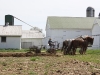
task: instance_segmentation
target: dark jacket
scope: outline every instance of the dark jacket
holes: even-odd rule
[[[52,41],[50,39],[48,42],[49,46],[53,45],[52,44]]]

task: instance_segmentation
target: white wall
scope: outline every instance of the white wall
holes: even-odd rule
[[[26,39],[22,38],[21,41],[22,42],[31,42],[32,43],[31,46],[35,45],[36,46],[41,47],[41,45],[43,45],[42,39],[40,38],[24,38]],[[28,46],[27,48],[29,48]]]
[[[92,33],[92,34],[94,38],[93,48],[98,49],[100,49],[100,35],[97,34],[100,34],[100,27],[97,23],[93,26]]]
[[[21,49],[21,37],[6,37],[6,42],[1,42],[1,36],[0,39],[0,48],[14,48]]]
[[[60,42],[60,47],[62,47],[62,42],[67,39],[72,39],[76,38],[81,35],[92,35],[92,31],[87,29],[48,29],[46,32],[47,36],[46,34],[46,43],[48,43],[49,38],[52,38],[52,41],[58,41],[59,44]]]

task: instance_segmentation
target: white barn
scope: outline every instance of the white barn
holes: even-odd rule
[[[4,26],[0,25],[0,49],[6,49],[10,48],[17,49],[21,49],[21,40],[22,30],[22,26],[18,25],[13,26],[9,25],[11,26],[7,25],[9,26]]]
[[[94,36],[98,34],[99,34],[100,30],[100,25],[99,27],[100,23],[100,19],[99,19],[95,17],[61,17],[51,16],[47,18],[46,29],[46,39],[45,37],[46,41],[45,44],[47,45],[49,38],[53,39],[52,40],[52,41],[56,41],[60,43],[60,47],[62,47],[62,42],[67,39],[73,39],[81,35],[89,35],[93,37],[94,37],[94,43],[92,48],[100,48],[100,40],[99,36]]]
[[[22,30],[21,44],[21,48],[29,48],[29,47],[34,45],[40,47],[41,47],[42,44],[43,46],[43,37],[44,39],[43,33],[37,30]]]

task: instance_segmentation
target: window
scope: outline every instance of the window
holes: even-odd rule
[[[4,36],[2,37],[1,38],[1,42],[6,42],[6,37]]]
[[[62,35],[65,36],[67,35]]]
[[[80,31],[75,31],[78,32],[82,32]]]
[[[62,31],[65,32],[66,32],[66,30]]]

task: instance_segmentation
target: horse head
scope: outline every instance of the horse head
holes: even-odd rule
[[[86,40],[88,43],[88,45],[93,45],[94,38],[90,36],[88,36],[83,39]]]

